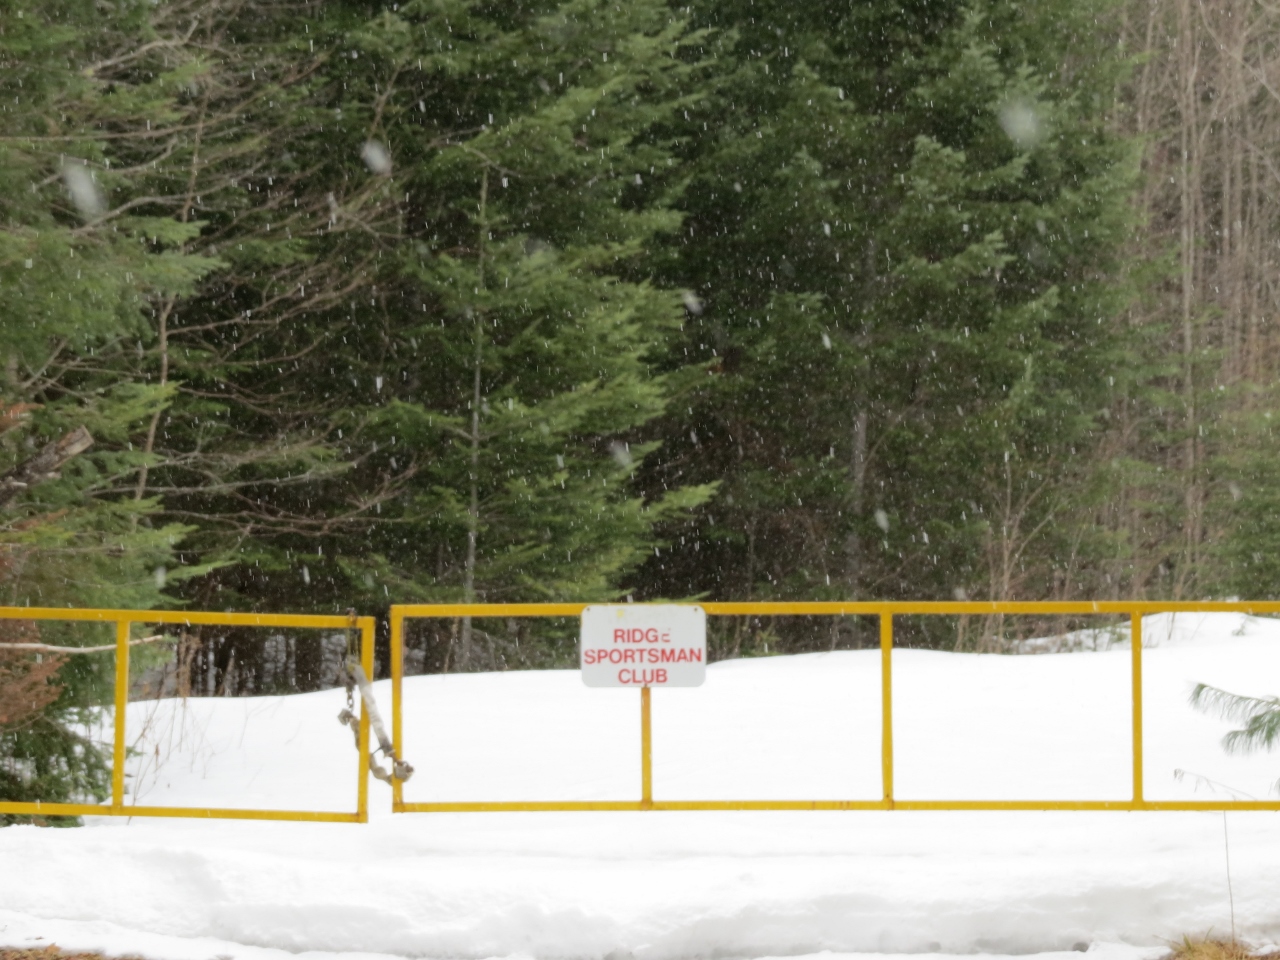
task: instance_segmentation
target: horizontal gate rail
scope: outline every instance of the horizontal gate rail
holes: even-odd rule
[[[393,782],[393,812],[496,812],[805,810],[1028,811],[1280,811],[1280,800],[1152,801],[1145,799],[1143,778],[1142,615],[1162,613],[1209,613],[1280,614],[1280,601],[1076,601],[1026,602],[958,601],[950,602],[708,602],[699,604],[709,616],[787,616],[866,615],[880,618],[882,740],[881,744],[882,798],[878,800],[759,800],[655,801],[652,796],[652,760],[649,688],[642,688],[640,734],[641,798],[631,801],[508,801],[404,802],[402,782]],[[911,615],[992,615],[1023,615],[1115,614],[1130,616],[1132,782],[1129,800],[910,800],[895,797],[893,778],[893,710],[892,689],[893,617]],[[585,602],[532,604],[433,604],[393,605],[390,609],[393,749],[403,756],[403,688],[404,622],[409,619],[440,619],[464,617],[577,617],[589,604]]]
[[[0,619],[11,620],[115,623],[116,629],[114,692],[112,788],[111,805],[86,803],[0,802],[0,814],[36,816],[96,816],[163,817],[328,822],[368,822],[369,720],[362,701],[359,723],[356,809],[352,812],[156,806],[124,804],[124,770],[126,755],[126,714],[128,698],[130,633],[133,624],[193,626],[211,625],[342,630],[355,628],[361,633],[361,661],[367,675],[372,675],[374,618],[368,617],[217,612],[13,607],[0,607]]]

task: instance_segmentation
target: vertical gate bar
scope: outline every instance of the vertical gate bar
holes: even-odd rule
[[[370,722],[368,710],[362,696],[359,701],[361,705],[359,723],[359,761],[357,814],[359,822],[368,822],[368,801],[370,754]],[[361,635],[361,664],[367,677],[372,682],[374,674],[374,622],[372,618],[363,618],[360,625]]]
[[[112,788],[112,807],[118,810],[124,806],[124,771],[126,752],[126,712],[128,699],[130,620],[119,620],[116,624],[116,630],[113,753]]]
[[[390,648],[392,703],[392,742],[396,757],[403,757],[402,689],[403,671],[403,615],[393,606],[390,613]],[[392,779],[392,812],[401,812],[403,801],[403,782],[397,778]]]
[[[641,688],[641,764],[642,786],[642,804],[648,807],[652,802],[652,768],[651,745],[651,689],[646,686]]]
[[[892,713],[892,669],[891,665],[893,641],[893,629],[892,614],[886,610],[879,614],[880,626],[882,689],[882,774],[883,798],[888,805],[893,805],[894,791]]]
[[[1132,726],[1132,754],[1133,764],[1132,779],[1133,803],[1138,804],[1144,803],[1143,705],[1142,656],[1143,639],[1142,632],[1142,615],[1135,611],[1131,615]]]

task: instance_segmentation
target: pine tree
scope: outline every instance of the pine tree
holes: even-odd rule
[[[660,545],[651,533],[656,524],[706,498],[709,487],[677,488],[646,499],[633,488],[632,475],[657,445],[635,442],[637,430],[666,409],[669,379],[651,369],[659,345],[678,330],[685,312],[679,292],[660,289],[644,278],[644,245],[680,221],[648,182],[672,157],[653,130],[679,106],[674,86],[690,71],[677,58],[684,27],[656,3],[630,5],[624,13],[597,2],[575,2],[539,12],[493,16],[482,8],[458,3],[444,13],[413,2],[368,24],[344,78],[353,115],[375,103],[368,143],[347,142],[350,153],[386,150],[384,177],[406,196],[395,254],[381,272],[385,292],[376,312],[352,308],[361,321],[346,359],[352,411],[343,443],[361,452],[360,477],[412,472],[412,481],[376,506],[380,519],[366,551],[337,543],[340,569],[363,593],[362,604],[386,603],[388,597],[487,602],[618,597],[627,573]],[[463,620],[437,666],[460,669],[561,656],[541,646],[502,641]]]
[[[684,25],[654,3],[619,12],[595,1],[502,13],[469,3],[381,11],[335,2],[315,6],[302,21],[238,17],[219,6],[200,20],[201,43],[225,42],[235,55],[219,63],[194,60],[179,124],[201,130],[152,167],[153,192],[180,196],[202,225],[181,252],[216,257],[220,265],[195,291],[156,304],[140,371],[165,383],[173,399],[138,439],[152,459],[133,491],[162,494],[165,516],[197,527],[184,541],[182,560],[208,571],[178,586],[189,603],[268,608],[377,609],[394,599],[602,597],[619,595],[629,571],[660,546],[653,525],[706,498],[709,488],[674,489],[643,498],[630,477],[655,447],[638,434],[668,403],[671,377],[652,368],[661,344],[678,331],[685,312],[680,293],[652,284],[644,257],[655,236],[679,227],[664,182],[674,161],[658,125],[673,116],[691,68],[681,61]],[[504,662],[461,636],[436,666]],[[517,659],[560,655],[526,643]]]
[[[1134,181],[1134,148],[1110,130],[1103,105],[1112,102],[1123,64],[1090,38],[1097,9],[1061,4],[1035,12],[996,2],[909,7],[884,3],[841,12],[783,4],[722,2],[700,10],[700,21],[714,29],[718,82],[676,128],[691,174],[681,201],[687,223],[669,252],[666,278],[690,285],[705,308],[681,346],[711,371],[664,429],[671,441],[655,480],[725,478],[719,496],[681,533],[690,545],[663,570],[647,566],[648,589],[658,593],[713,591],[718,596],[863,598],[1042,595],[1053,588],[1052,565],[1070,550],[1060,520],[1094,484],[1091,459],[1128,345],[1119,315],[1133,293],[1118,256],[1133,224],[1125,202]]]
[[[0,140],[0,188],[6,213],[0,231],[0,355],[5,360],[0,392],[0,469],[7,481],[0,513],[0,601],[7,605],[141,607],[158,606],[175,544],[187,531],[180,524],[153,524],[156,501],[121,496],[120,482],[145,465],[146,457],[128,438],[169,401],[170,390],[131,375],[152,297],[189,291],[214,263],[164,249],[188,236],[192,228],[150,216],[128,199],[137,171],[120,168],[118,151],[139,138],[147,118],[163,117],[172,99],[162,78],[127,89],[103,82],[98,69],[123,51],[145,49],[150,35],[150,4],[127,4],[108,14],[89,3],[68,0],[35,7],[7,20],[0,41],[6,136]],[[0,795],[8,799],[57,801],[104,796],[108,770],[98,745],[83,732],[99,706],[111,702],[113,674],[111,656],[77,656],[45,663],[33,654],[6,651],[0,666],[7,692],[25,691],[35,708],[5,712],[0,722]],[[45,639],[72,646],[103,639],[64,625],[8,622],[4,640]],[[65,451],[54,471],[29,469],[49,443]]]

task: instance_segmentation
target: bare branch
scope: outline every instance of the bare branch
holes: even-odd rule
[[[63,437],[46,445],[39,453],[0,476],[0,506],[4,506],[21,492],[37,484],[61,476],[58,472],[65,463],[94,446],[94,440],[85,427],[81,426]]]

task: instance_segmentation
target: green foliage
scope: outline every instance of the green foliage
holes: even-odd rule
[[[675,409],[690,412],[663,425],[665,459],[654,478],[724,478],[719,495],[681,534],[700,547],[645,569],[657,592],[790,597],[921,597],[1044,595],[1055,591],[1053,559],[1080,553],[1076,532],[1100,494],[1094,457],[1133,347],[1119,317],[1133,297],[1121,254],[1134,225],[1127,200],[1136,178],[1135,146],[1114,133],[1098,103],[1112,103],[1124,66],[1095,34],[1098,8],[1064,3],[1036,9],[991,2],[939,5],[871,4],[852,9],[725,1],[702,9],[720,70],[676,134],[683,146],[685,229],[669,244],[665,278],[692,287],[705,308],[672,353],[709,362],[712,372]],[[1088,70],[1046,73],[1043,66],[1079,56]]]
[[[148,564],[192,604],[331,609],[417,599],[726,595],[807,597],[1043,593],[1124,548],[1093,523],[1125,463],[1096,456],[1110,411],[1144,385],[1132,376],[1136,347],[1118,318],[1134,294],[1120,255],[1133,226],[1134,145],[1117,135],[1109,113],[1125,68],[1098,25],[1109,4],[1049,3],[1032,11],[998,0],[848,8],[723,0],[683,13],[651,1],[619,7],[589,0],[500,9],[464,0],[374,8],[333,0],[293,12],[212,2],[193,29],[177,4],[127,4],[110,18],[80,0],[62,0],[4,35],[17,105],[1,168],[9,227],[0,232],[0,303],[23,320],[5,326],[11,403],[36,402],[37,439],[84,422],[99,448],[23,502],[43,517],[45,572],[12,589],[43,592],[78,535],[136,552],[133,602],[155,602]]]
[[[593,1],[516,14],[458,4],[443,20],[435,6],[409,3],[342,37],[359,52],[342,65],[343,115],[356,117],[359,133],[343,146],[351,158],[367,150],[363,137],[385,149],[391,169],[380,174],[407,203],[396,226],[397,249],[387,250],[375,277],[384,294],[367,308],[354,302],[335,321],[349,330],[352,348],[330,356],[330,388],[346,397],[347,413],[340,420],[344,450],[359,460],[351,479],[378,494],[369,538],[298,552],[310,571],[331,563],[365,606],[401,599],[536,600],[617,597],[628,574],[659,545],[653,527],[707,499],[710,485],[676,488],[644,498],[632,479],[658,444],[640,442],[639,430],[665,411],[673,386],[653,365],[685,317],[680,295],[645,279],[646,249],[680,224],[663,193],[645,189],[654,172],[674,162],[658,132],[682,104],[679,89],[692,73],[679,57],[685,27],[657,3],[632,4],[623,12]],[[466,666],[539,660],[536,649],[475,658],[465,623],[458,655],[445,663]],[[362,124],[372,101],[381,112]]]
[[[1280,738],[1280,697],[1249,697],[1231,693],[1202,683],[1196,685],[1190,697],[1192,707],[1244,726],[1226,734],[1222,742],[1227,753],[1245,753],[1272,749]],[[1280,791],[1280,780],[1275,788]]]
[[[4,33],[7,138],[0,142],[0,297],[5,409],[33,408],[0,438],[6,464],[82,423],[98,438],[96,449],[20,499],[0,535],[22,560],[4,586],[16,602],[189,603],[200,606],[377,610],[395,600],[657,597],[1058,596],[1100,586],[1106,564],[1132,550],[1099,520],[1139,463],[1103,453],[1114,413],[1160,402],[1124,314],[1137,284],[1123,254],[1131,232],[1136,145],[1117,134],[1112,112],[1126,67],[1103,28],[1111,3],[801,4],[720,0],[695,8],[573,0],[518,6],[414,0],[387,8],[329,0],[297,10],[213,0],[193,25],[182,4],[128,2],[110,14],[82,0],[57,0]],[[506,654],[449,664],[535,662]]]
[[[0,602],[6,605],[148,607],[169,603],[162,592],[175,545],[189,528],[176,522],[155,522],[158,500],[128,496],[125,484],[149,459],[130,441],[171,398],[171,389],[136,376],[131,361],[148,333],[144,318],[156,296],[189,294],[218,261],[175,250],[199,228],[129,203],[139,175],[121,162],[129,149],[127,132],[167,116],[172,98],[161,78],[130,85],[101,82],[93,66],[121,44],[143,44],[152,37],[150,3],[126,3],[108,13],[89,3],[65,0],[6,17],[0,47],[6,135],[0,141],[0,304],[5,320],[0,326],[0,472],[22,463],[47,443],[83,425],[94,435],[96,446],[3,506],[0,516]],[[58,695],[40,715],[0,731],[0,798],[55,801],[101,799],[107,790],[108,763],[88,730],[112,696],[111,657],[69,657],[52,680]],[[23,635],[76,645],[86,638],[55,624]]]
[[[91,719],[84,716],[70,717],[63,711],[47,713],[25,730],[0,732],[0,751],[5,761],[0,767],[0,797],[9,802],[38,802],[48,803],[102,801],[109,796],[110,769],[108,760],[99,744],[75,732],[71,724],[76,720]],[[78,818],[46,817],[45,822],[54,826],[78,826]],[[0,816],[0,825],[28,822],[30,817],[10,814]]]
[[[1273,390],[1245,390],[1243,409],[1227,417],[1219,417],[1213,429],[1220,452],[1211,465],[1214,495],[1210,503],[1211,516],[1225,532],[1217,542],[1210,544],[1203,579],[1225,596],[1271,599],[1280,594],[1280,476],[1275,468],[1280,451],[1273,425],[1280,413]]]

